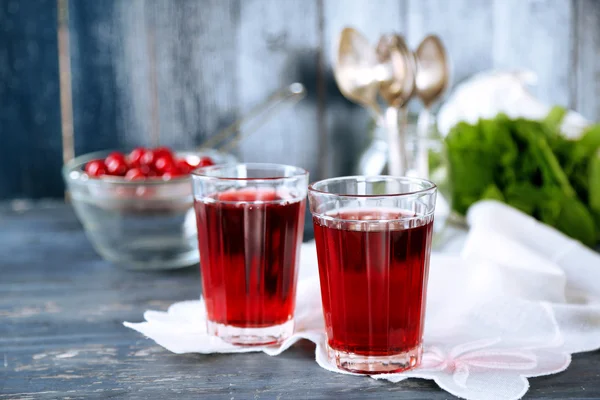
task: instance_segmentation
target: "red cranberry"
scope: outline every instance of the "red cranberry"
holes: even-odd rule
[[[209,157],[202,157],[199,162],[198,167],[202,167],[215,165],[214,161]]]
[[[141,170],[145,177],[155,177],[157,176],[157,172],[152,168],[146,165],[142,165],[139,169]]]
[[[105,163],[108,174],[118,176],[124,176],[128,170],[128,166],[124,156],[122,155],[118,156],[111,154],[105,159],[104,163]]]
[[[162,179],[164,180],[168,180],[180,177],[184,175],[180,170],[175,167],[173,167],[165,171],[162,175]]]
[[[91,177],[99,177],[103,175],[107,174],[107,170],[105,164],[103,160],[94,160],[89,162],[88,162],[85,167],[85,172]]]
[[[176,161],[175,165],[178,170],[183,174],[186,175],[190,173],[191,171],[195,169],[195,166],[190,165],[185,159],[180,159]]]
[[[131,168],[125,175],[125,179],[128,180],[141,180],[146,178],[146,176],[142,171],[140,168]]]
[[[120,152],[116,151],[115,152],[111,152],[105,159],[105,163],[107,163],[112,160],[126,161],[126,158],[124,154]]]
[[[160,173],[163,173],[170,169],[174,168],[174,163],[172,158],[169,156],[162,155],[157,158],[156,159],[154,163],[154,170],[155,170]]]
[[[153,167],[156,159],[156,155],[153,150],[147,150],[140,158],[140,165],[144,166]]]
[[[132,150],[128,156],[128,160],[129,164],[133,167],[139,167],[141,164],[140,160],[147,150],[142,147],[138,147],[133,150]]]
[[[173,160],[174,158],[173,152],[167,147],[163,146],[161,147],[154,148],[153,151],[157,160],[160,157],[165,157]]]

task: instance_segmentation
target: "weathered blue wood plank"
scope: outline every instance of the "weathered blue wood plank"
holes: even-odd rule
[[[71,2],[70,20],[73,75],[76,153],[80,153],[100,148],[163,144],[179,149],[191,149],[232,122],[237,114],[238,105],[236,73],[237,53],[236,33],[239,22],[239,0],[183,0],[176,2],[165,0],[108,0],[103,2]]]
[[[156,144],[157,140],[152,135],[151,101],[150,90],[152,84],[150,75],[146,40],[144,2],[138,0],[134,1],[112,0],[108,1],[69,1],[69,19],[73,104],[74,146],[76,155],[102,149],[121,148]]]
[[[70,0],[69,17],[75,148],[76,155],[99,149],[161,144],[190,149],[227,125],[282,84],[297,79],[308,85],[309,95],[300,107],[282,114],[253,137],[242,143],[238,153],[246,160],[286,161],[310,168],[314,178],[350,173],[367,138],[368,114],[342,97],[332,78],[330,66],[332,44],[343,25],[355,25],[373,41],[383,32],[395,30],[404,33],[413,47],[430,31],[441,35],[454,62],[453,83],[476,72],[493,67],[528,67],[539,73],[539,85],[532,91],[547,101],[571,105],[593,120],[600,114],[598,71],[600,4],[592,0],[388,0],[376,2],[365,0],[108,0],[96,1]],[[32,3],[16,0],[0,0],[0,169],[11,173],[0,173],[0,198],[61,196],[63,187],[59,172],[61,161],[60,117],[56,29],[56,0],[42,0]],[[411,103],[412,111],[420,107],[417,101]]]
[[[240,22],[237,39],[239,55],[235,79],[237,83],[237,93],[241,115],[248,112],[254,106],[263,101],[278,89],[295,81],[301,81],[311,96],[292,108],[288,106],[241,144],[240,154],[243,159],[254,162],[261,161],[291,164],[306,168],[314,177],[318,176],[319,144],[320,135],[317,118],[316,85],[316,74],[306,74],[317,70],[319,41],[317,1],[273,0],[243,0],[240,5]]]
[[[408,43],[415,49],[425,35],[430,33],[439,34],[447,48],[452,65],[451,73],[452,85],[475,73],[493,67],[493,2],[485,0],[455,0],[451,1],[443,0],[409,0],[406,12]]]
[[[17,0],[0,0],[0,172],[0,199],[23,197],[33,198],[62,196],[63,186],[60,171],[62,156],[59,99],[57,37],[57,6],[55,0],[40,0],[31,5]]]
[[[184,0],[175,2],[170,0],[153,0],[146,3],[146,20],[147,30],[145,35],[148,45],[150,72],[156,83],[155,101],[158,109],[152,116],[159,126],[160,142],[180,149],[192,149],[234,121],[237,116],[239,101],[236,91],[239,83],[236,79],[236,68],[239,50],[236,39],[239,25],[239,0]],[[132,89],[132,103],[144,102],[144,94]],[[133,13],[128,20],[133,27],[138,23],[139,17]],[[134,50],[128,46],[129,51]]]
[[[538,78],[538,84],[531,88],[531,92],[545,102],[553,104],[569,105],[572,43],[571,31],[572,13],[572,2],[563,0],[495,0],[493,7],[493,59],[495,68],[510,69],[526,68],[534,72]]]
[[[73,114],[74,144],[76,155],[102,149],[119,147],[118,130],[119,109],[117,99],[118,91],[115,75],[116,30],[114,21],[115,1],[89,2],[69,1],[69,21],[72,82]]]
[[[571,105],[589,119],[595,121],[600,121],[600,3],[596,0],[573,0],[573,10],[574,14],[572,32],[575,47],[571,59],[572,68],[570,72],[571,79]]]

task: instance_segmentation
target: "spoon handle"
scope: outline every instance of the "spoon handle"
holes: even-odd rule
[[[406,109],[404,108],[388,107],[385,112],[385,120],[388,143],[388,174],[395,176],[403,176],[406,172],[406,168],[407,162],[406,157],[405,134],[404,136],[406,117],[405,119]]]
[[[420,178],[429,179],[429,157],[428,146],[429,130],[432,123],[432,114],[429,107],[424,107],[419,113],[417,123],[417,136],[416,140],[417,156],[417,172]]]
[[[281,110],[282,106],[294,104],[306,96],[306,90],[303,84],[295,82],[277,91],[270,96],[262,103],[256,106],[245,115],[215,135],[211,137],[202,143],[198,148],[214,148],[223,151],[228,151],[237,145],[241,139],[246,137],[253,133],[269,119]],[[242,126],[254,120],[254,124],[248,127],[244,130],[243,135],[236,135]],[[233,137],[233,139],[224,145],[222,142]]]
[[[406,146],[406,140],[408,125],[408,109],[407,104],[400,108],[400,120],[398,133],[399,141],[400,164],[401,166],[401,176],[406,176],[408,169],[408,156]]]

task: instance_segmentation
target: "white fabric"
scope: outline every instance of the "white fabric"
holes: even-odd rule
[[[600,349],[600,256],[557,231],[508,206],[487,200],[472,207],[467,218],[471,227],[460,254],[432,253],[425,329],[423,362],[421,366],[409,372],[397,374],[377,375],[372,378],[398,382],[407,378],[433,379],[440,387],[453,395],[467,399],[519,399],[530,387],[526,378],[557,373],[567,368],[571,360],[571,353]],[[326,339],[322,316],[315,249],[312,243],[303,245],[296,316],[297,328],[295,335],[280,346],[246,348],[230,345],[206,334],[204,308],[201,301],[187,301],[172,305],[167,312],[147,311],[144,315],[146,322],[124,324],[154,340],[160,345],[175,353],[226,353],[262,351],[274,357],[302,338],[316,343],[316,361],[322,368],[344,374],[327,360],[325,349]]]

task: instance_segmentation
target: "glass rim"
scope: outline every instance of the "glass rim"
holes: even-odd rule
[[[216,165],[197,168],[191,172],[192,179],[201,179],[225,181],[265,182],[271,182],[291,180],[309,176],[309,172],[303,168],[287,164],[269,163],[235,163],[237,164],[220,165]],[[266,177],[256,178],[247,177],[219,176],[209,175],[208,172],[226,168],[236,168],[240,166],[244,166],[248,169],[252,168],[256,169],[261,168],[269,169],[270,168],[274,169],[278,168],[282,170],[289,169],[294,172],[287,176],[281,173]]]
[[[379,198],[400,197],[404,197],[430,193],[437,190],[437,185],[431,181],[423,178],[417,178],[401,176],[383,175],[353,175],[351,176],[347,176],[330,178],[311,183],[308,187],[308,191],[327,196],[351,198]],[[316,186],[334,182],[345,181],[349,181],[353,180],[358,181],[359,179],[363,182],[368,182],[372,179],[393,180],[397,182],[424,184],[428,185],[428,187],[408,192],[377,194],[357,194],[335,193],[317,189]]]

